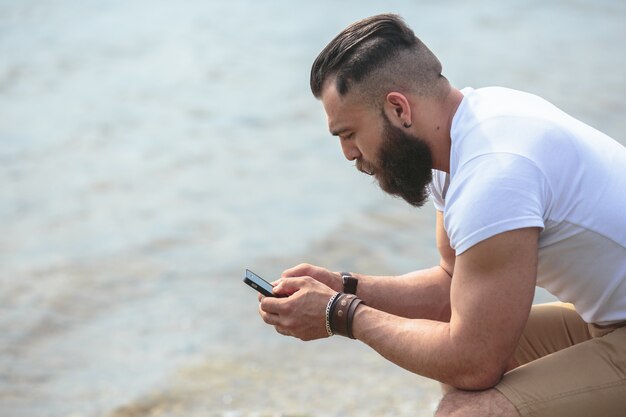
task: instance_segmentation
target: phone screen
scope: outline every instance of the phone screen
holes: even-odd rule
[[[246,268],[246,274],[244,280],[244,282],[261,293],[266,296],[274,296],[273,291],[273,286],[268,282],[263,279],[251,271]]]

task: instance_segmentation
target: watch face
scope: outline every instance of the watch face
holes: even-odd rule
[[[357,285],[358,283],[358,279],[354,277],[349,273],[342,273],[343,291],[344,293],[351,294],[356,294]]]

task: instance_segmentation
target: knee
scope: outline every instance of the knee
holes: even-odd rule
[[[447,417],[462,416],[469,400],[467,393],[456,390],[449,386],[443,384],[442,388],[444,392],[444,395],[435,413],[435,417]]]
[[[472,392],[456,390],[450,391],[443,397],[435,414],[435,417],[486,417],[490,416],[507,417],[520,417],[515,408],[499,391],[493,389],[479,392]]]

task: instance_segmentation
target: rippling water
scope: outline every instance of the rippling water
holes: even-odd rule
[[[239,281],[246,266],[269,278],[295,263],[310,260],[333,268],[390,274],[424,266],[436,260],[432,237],[433,208],[415,211],[387,197],[343,159],[336,140],[328,135],[324,113],[308,90],[308,72],[315,55],[345,25],[368,15],[388,11],[399,12],[443,62],[445,75],[458,87],[502,85],[534,92],[624,143],[626,138],[624,54],[626,7],[621,1],[467,1],[461,5],[447,1],[388,1],[384,10],[379,2],[193,1],[178,4],[162,1],[0,1],[0,368],[0,415],[7,416],[273,415],[289,413],[300,415],[429,415],[438,397],[436,384],[393,367],[363,347],[337,340],[306,344],[282,338],[259,322],[254,294]],[[335,370],[340,367],[362,383],[343,396]]]

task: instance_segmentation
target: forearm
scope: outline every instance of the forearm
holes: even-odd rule
[[[450,317],[450,290],[451,278],[442,267],[438,266],[429,269],[421,270],[398,276],[372,276],[353,274],[359,278],[357,294],[367,305],[379,310],[395,315],[408,318],[420,318],[441,321],[448,321]]]
[[[388,360],[412,372],[459,388],[472,390],[488,388],[496,384],[504,371],[504,364],[490,358],[480,342],[475,343],[455,337],[450,327],[450,323],[438,321],[417,319],[408,319],[396,316],[365,306],[360,306],[357,310],[353,325],[353,335],[371,347]]]

